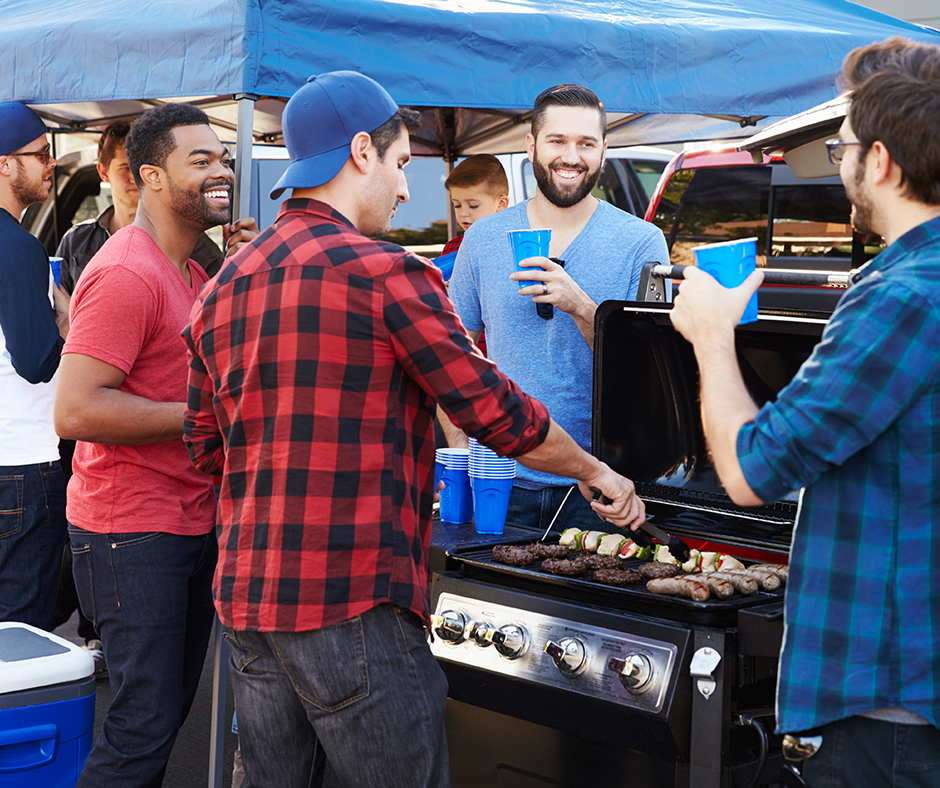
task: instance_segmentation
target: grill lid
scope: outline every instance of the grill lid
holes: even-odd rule
[[[700,415],[698,366],[691,345],[673,329],[669,315],[671,304],[621,301],[607,301],[598,308],[595,320],[595,343],[592,440],[593,454],[631,480],[651,511],[656,511],[662,528],[678,535],[758,548],[787,549],[796,513],[799,492],[795,491],[784,500],[749,509],[732,503],[719,481],[706,444]],[[758,406],[770,400],[793,378],[820,338],[827,318],[819,313],[760,314],[758,321],[735,329],[739,364],[750,394]]]

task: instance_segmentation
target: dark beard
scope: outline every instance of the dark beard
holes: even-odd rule
[[[41,180],[31,182],[26,174],[25,166],[18,159],[14,159],[17,172],[11,179],[10,185],[14,196],[22,205],[27,206],[45,201],[49,195],[49,191]]]
[[[231,202],[225,210],[217,211],[212,209],[201,191],[187,191],[176,185],[172,178],[168,178],[172,209],[182,218],[202,226],[206,229],[231,222],[232,208]],[[211,190],[222,185],[217,183],[212,187],[203,186],[203,190]]]
[[[872,227],[872,207],[871,202],[863,190],[865,171],[863,164],[859,162],[852,174],[853,185],[852,194],[848,194],[852,207],[850,218],[851,226],[862,236],[875,233]]]
[[[553,181],[549,169],[544,166],[536,155],[532,163],[534,175],[540,191],[552,204],[560,208],[568,208],[580,203],[591,191],[599,179],[601,172],[600,166],[592,172],[588,172],[580,185],[569,190],[560,188]]]

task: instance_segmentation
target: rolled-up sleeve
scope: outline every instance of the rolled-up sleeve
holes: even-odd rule
[[[754,493],[764,501],[775,501],[788,492],[815,483],[822,474],[842,464],[861,449],[873,443],[934,380],[940,360],[940,308],[918,293],[868,282],[847,293],[809,359],[775,401],[764,406],[752,422],[743,426],[737,437],[737,454],[744,476]]]
[[[445,291],[440,270],[406,254],[389,273],[386,282],[384,315],[396,356],[407,375],[441,406],[455,424],[502,455],[518,456],[534,449],[545,440],[550,422],[547,410],[541,402],[525,393],[482,355],[471,340]]]

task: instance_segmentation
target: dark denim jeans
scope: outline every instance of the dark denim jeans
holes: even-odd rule
[[[802,776],[809,788],[937,788],[940,784],[940,729],[930,725],[899,724],[857,716],[853,716],[822,727],[823,742],[818,752],[802,763]]]
[[[57,593],[59,566],[66,538],[65,482],[59,460],[38,464],[19,466],[0,466],[0,621],[15,621],[50,630]]]
[[[341,781],[347,788],[439,788],[449,786],[449,766],[444,724],[447,681],[429,649],[424,628],[416,614],[385,603],[351,620],[319,630],[295,633],[283,632],[265,633],[225,630],[235,670],[230,673],[238,711],[239,739],[246,776],[243,788],[302,788],[320,784],[318,775],[310,779],[322,766],[321,746]]]
[[[581,494],[580,489],[576,484],[574,488],[568,495],[570,486],[549,487],[538,490],[529,490],[516,486],[512,488],[506,520],[506,524],[530,529],[541,536],[546,530],[564,500],[564,504],[551,531],[558,533],[568,528],[576,527],[582,530],[608,531],[613,527],[599,518]]]
[[[157,532],[97,534],[69,525],[75,582],[83,611],[100,634],[109,670],[113,699],[77,785],[81,788],[158,788],[162,783],[167,761],[180,728],[191,707],[203,666],[215,613],[210,590],[217,554],[217,543],[214,531],[204,536],[181,536]]]

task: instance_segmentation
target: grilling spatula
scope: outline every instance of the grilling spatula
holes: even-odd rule
[[[685,541],[678,537],[668,534],[650,522],[653,515],[649,515],[636,531],[630,531],[630,536],[636,544],[642,547],[651,547],[653,543],[650,537],[655,537],[668,547],[669,551],[680,563],[684,563],[690,559],[691,555],[689,546]],[[593,495],[593,500],[600,500],[604,505],[613,502],[595,488],[591,488]]]

